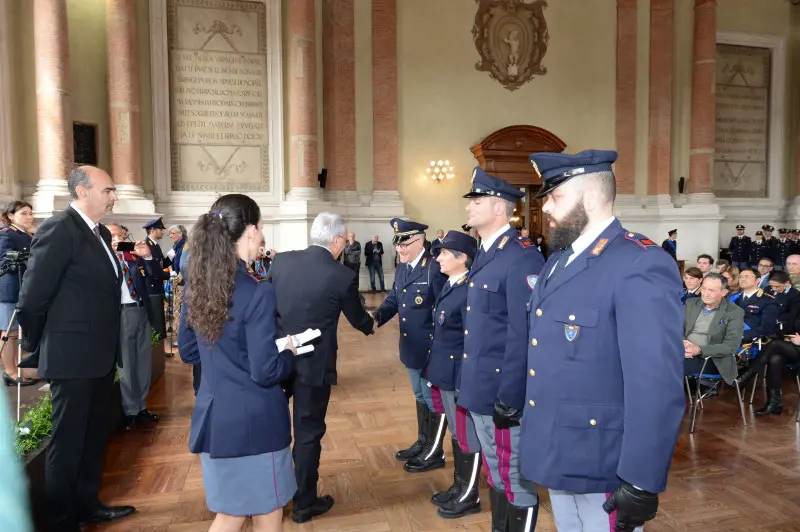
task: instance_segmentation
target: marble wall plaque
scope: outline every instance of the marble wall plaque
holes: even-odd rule
[[[714,175],[714,193],[720,197],[767,198],[769,121],[771,65],[771,49],[736,45],[718,44],[716,56],[716,129]]]
[[[167,15],[170,86],[170,127],[172,161],[171,170],[172,189],[182,191],[246,192],[265,192],[270,190],[268,135],[266,32],[266,6],[260,2],[224,0],[168,0]]]

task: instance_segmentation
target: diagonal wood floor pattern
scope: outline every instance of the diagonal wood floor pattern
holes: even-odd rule
[[[334,388],[328,415],[328,431],[322,445],[321,492],[333,495],[337,503],[331,512],[304,525],[295,525],[287,516],[284,520],[285,531],[320,532],[324,531],[371,532],[461,530],[491,532],[487,488],[483,481],[484,512],[451,522],[438,517],[428,499],[434,491],[448,487],[453,474],[449,453],[447,468],[424,474],[406,474],[392,455],[413,440],[416,428],[412,397],[406,373],[397,356],[397,326],[395,320],[367,339],[343,324],[340,332],[339,385]],[[696,433],[690,437],[686,419],[673,461],[668,491],[662,495],[659,516],[646,527],[647,532],[685,531],[766,532],[800,532],[800,426],[795,423],[796,388],[788,380],[785,386],[785,411],[782,416],[759,420],[748,411],[748,426],[743,426],[732,388],[706,402],[706,411],[699,413]],[[139,513],[121,522],[91,527],[93,531],[191,532],[208,530],[213,516],[205,507],[200,458],[188,452],[188,438],[193,399],[190,369],[177,358],[167,361],[166,375],[153,389],[148,407],[163,416],[160,422],[151,427],[142,426],[113,438],[108,450],[102,500],[108,504],[134,504]],[[545,494],[537,531],[556,531]],[[378,296],[368,295],[368,303],[376,304]],[[763,401],[760,391],[755,398],[757,406]]]

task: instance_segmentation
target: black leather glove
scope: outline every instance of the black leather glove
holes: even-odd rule
[[[643,526],[646,521],[651,520],[656,516],[658,505],[658,494],[648,492],[636,488],[627,482],[623,482],[609,497],[603,505],[604,512],[610,514],[617,510],[616,522],[614,530],[620,532],[633,532],[636,527]]]
[[[500,401],[496,401],[494,404],[494,409],[493,420],[496,427],[500,429],[507,429],[513,427],[519,426],[522,415],[522,411],[513,407],[506,405]]]

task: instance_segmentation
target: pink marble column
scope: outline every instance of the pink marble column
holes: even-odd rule
[[[397,108],[398,100],[397,77],[397,19],[396,0],[372,0],[373,93],[373,190],[378,191],[396,191],[398,187],[398,169]]]
[[[648,195],[670,195],[672,96],[673,48],[673,22],[674,0],[651,0],[650,39],[649,136]]]
[[[71,113],[68,39],[66,0],[33,0],[35,67],[39,165],[40,190],[44,182],[50,182],[49,186],[66,190],[66,179],[73,165],[74,155]],[[63,182],[59,185],[51,183],[54,181]]]
[[[324,142],[325,165],[328,170],[328,188],[335,191],[356,191],[355,112],[355,42],[354,0],[323,0],[323,60]]]
[[[290,55],[289,88],[290,109],[289,120],[290,146],[290,181],[292,189],[300,187],[317,187],[318,157],[316,71],[315,26],[315,15],[314,0],[291,0],[289,6]]]
[[[689,192],[693,194],[710,193],[713,176],[716,126],[715,117],[715,68],[716,46],[716,0],[695,0],[692,81],[691,106],[690,167]]]
[[[617,61],[616,84],[616,143],[619,156],[615,166],[615,174],[618,194],[635,194],[636,145],[637,141],[636,133],[637,47],[637,0],[617,0]]]
[[[109,128],[112,177],[116,184],[141,189],[140,117],[138,68],[136,52],[135,7],[136,0],[106,0],[107,20],[108,86],[109,98]]]

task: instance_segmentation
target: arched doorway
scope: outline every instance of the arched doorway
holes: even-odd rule
[[[519,201],[512,224],[529,230],[532,238],[535,234],[545,233],[541,208],[542,202],[533,198],[543,185],[539,176],[533,169],[528,160],[530,154],[538,152],[562,152],[567,146],[559,137],[544,129],[528,125],[517,125],[504,128],[489,135],[481,142],[470,149],[482,168],[490,174],[504,179],[525,191],[525,197]]]

